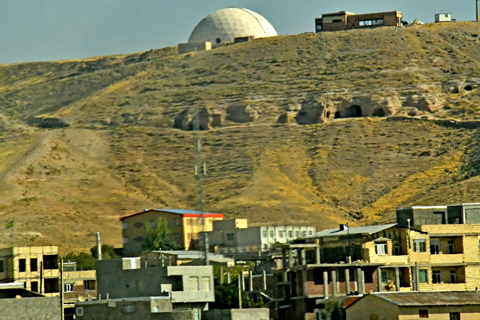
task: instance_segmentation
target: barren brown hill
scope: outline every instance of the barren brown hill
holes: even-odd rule
[[[55,244],[68,251],[94,246],[93,232],[101,231],[105,243],[121,245],[120,216],[150,208],[194,208],[195,196],[192,118],[194,108],[201,110],[203,149],[208,168],[205,184],[208,211],[223,212],[229,217],[246,217],[254,224],[310,224],[323,228],[346,222],[359,225],[393,220],[395,207],[480,201],[480,153],[478,128],[480,92],[480,25],[473,23],[443,24],[276,37],[220,47],[211,51],[177,55],[175,48],[158,49],[138,54],[92,58],[86,60],[0,65],[0,224],[15,219],[14,238],[9,229],[1,231],[2,244]]]

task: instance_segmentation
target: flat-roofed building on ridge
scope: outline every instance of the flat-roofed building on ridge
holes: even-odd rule
[[[402,13],[398,11],[383,12],[375,13],[356,14],[344,11],[339,12],[323,14],[321,18],[315,18],[315,32],[330,31],[337,31],[354,29],[371,28],[385,26],[391,26],[402,27]]]

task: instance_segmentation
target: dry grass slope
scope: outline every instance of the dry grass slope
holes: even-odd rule
[[[399,93],[431,94],[442,98],[446,104],[428,117],[464,120],[479,119],[480,88],[458,94],[447,90],[453,82],[477,79],[480,65],[479,26],[471,22],[395,29],[391,28],[277,37],[185,55],[176,55],[173,47],[136,54],[95,58],[87,60],[4,65],[0,69],[0,223],[15,218],[15,244],[60,244],[63,250],[75,250],[94,246],[93,232],[101,231],[105,242],[116,245],[121,244],[120,216],[152,207],[192,208],[196,203],[193,173],[193,133],[172,128],[174,116],[185,109],[206,104],[222,110],[234,102],[249,102],[259,113],[259,119],[252,123],[240,125],[226,121],[221,128],[201,132],[208,172],[205,184],[208,211],[225,212],[228,217],[248,217],[253,224],[312,224],[321,228],[345,222],[360,224],[392,221],[396,206],[480,201],[478,131],[422,119],[360,118],[334,121],[326,124],[303,126],[274,125],[278,115],[307,98],[335,94],[388,96]],[[38,118],[56,118],[69,125],[61,128],[34,127]],[[1,244],[11,245],[10,233],[3,229]]]

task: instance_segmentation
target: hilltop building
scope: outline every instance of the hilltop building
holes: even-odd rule
[[[189,250],[198,247],[199,233],[203,231],[210,231],[213,229],[212,225],[214,220],[222,220],[224,215],[220,213],[210,213],[191,210],[171,209],[145,209],[144,211],[123,217],[119,220],[122,222],[123,242],[123,256],[136,256],[142,253],[142,246],[145,236],[145,224],[148,223],[152,226],[156,226],[156,220],[160,217],[165,219],[174,234],[175,240],[182,249]]]
[[[315,28],[316,32],[329,31],[337,31],[354,29],[371,28],[383,26],[393,26],[402,27],[402,13],[398,11],[384,12],[376,13],[356,14],[344,11],[339,12],[323,14],[321,18],[315,18]]]
[[[439,14],[435,14],[435,23],[446,22],[455,22],[456,20],[457,19],[452,19],[452,14],[450,13],[437,13]]]
[[[285,314],[285,319],[294,318],[314,318],[314,308],[321,308],[328,297],[332,296],[337,297],[372,292],[401,291],[470,291],[480,287],[480,253],[479,249],[480,229],[480,203],[442,206],[397,208],[397,223],[373,226],[355,227],[349,228],[343,225],[336,229],[323,230],[306,239],[306,243],[285,245],[282,251],[283,267],[278,271],[277,286],[278,299],[277,308],[280,314]]]
[[[227,42],[235,42],[237,43],[252,40],[250,39],[278,36],[272,25],[261,15],[248,9],[231,7],[219,10],[207,16],[198,23],[192,32],[187,43],[182,43],[178,45],[179,54],[196,51],[211,50],[212,44],[216,45]]]

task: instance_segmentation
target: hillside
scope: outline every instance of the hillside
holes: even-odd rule
[[[102,57],[83,60],[0,65],[0,224],[15,218],[14,239],[10,230],[2,230],[1,244],[55,244],[67,251],[94,246],[94,232],[101,231],[104,242],[118,246],[122,243],[118,217],[148,208],[193,208],[196,204],[193,171],[193,132],[189,130],[194,107],[201,110],[203,153],[208,169],[205,185],[208,211],[223,212],[229,217],[247,217],[253,225],[272,224],[310,224],[323,228],[346,222],[357,225],[393,221],[395,207],[480,201],[479,105],[480,97],[480,25],[473,23],[443,24],[276,37],[220,47],[211,51],[177,55],[176,48],[165,48],[137,54]]]

